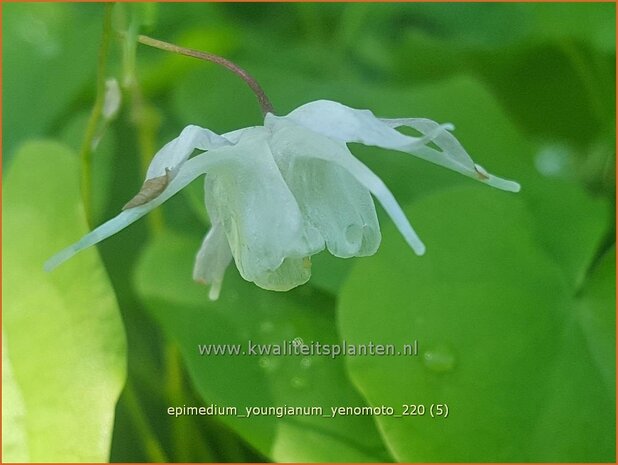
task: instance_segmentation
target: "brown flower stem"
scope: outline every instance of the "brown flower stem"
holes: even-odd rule
[[[217,55],[192,49],[181,47],[143,35],[138,35],[138,41],[139,43],[163,50],[195,58],[215,63],[226,68],[244,80],[257,97],[259,104],[264,115],[268,113],[274,113],[273,106],[262,88],[255,79],[246,71],[231,61]]]

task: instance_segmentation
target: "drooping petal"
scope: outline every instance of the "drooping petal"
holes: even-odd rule
[[[122,211],[119,215],[101,225],[82,237],[79,241],[56,254],[45,263],[44,267],[46,271],[50,271],[83,249],[92,246],[118,232],[133,223],[153,209],[162,204],[196,178],[214,167],[227,164],[236,155],[228,147],[212,151],[189,160],[183,164],[174,179],[170,182],[159,196],[142,205]]]
[[[273,128],[273,146],[278,151],[283,150],[286,144],[294,147],[296,157],[307,157],[332,163],[344,169],[361,185],[378,199],[410,246],[419,256],[425,252],[425,247],[411,226],[401,208],[390,191],[377,175],[350,153],[345,143],[329,139],[322,139],[322,135],[291,123],[284,118],[271,117],[267,124]],[[306,142],[312,140],[320,142],[316,143]],[[343,210],[337,214],[345,214]],[[344,230],[338,233],[345,234]],[[379,245],[379,236],[376,241]]]
[[[384,123],[369,110],[353,109],[337,102],[325,100],[318,100],[301,106],[291,112],[286,118],[314,131],[333,139],[345,142],[356,142],[386,148],[399,150],[403,147],[410,149],[422,146],[431,140],[440,130],[451,128],[451,124],[437,125],[435,133],[424,134],[420,137],[414,137],[402,134]]]
[[[379,247],[381,236],[374,204],[369,190],[365,187],[343,167],[329,162],[319,155],[327,156],[346,149],[344,145],[283,119],[270,116],[267,120],[267,126],[273,126],[271,148],[278,166],[286,182],[294,195],[304,216],[324,237],[328,250],[335,256],[344,258],[373,255]]]
[[[223,137],[233,144],[236,144],[241,138],[243,134],[247,131],[252,131],[259,127],[260,126],[250,126],[252,127],[248,127],[239,129],[223,134],[222,137]]]
[[[287,291],[305,283],[310,279],[311,273],[311,262],[310,257],[305,257],[301,258],[285,258],[280,266],[273,271],[267,270],[255,278],[254,283],[264,289],[276,291]]]
[[[195,125],[189,125],[183,129],[179,136],[166,144],[156,153],[151,162],[147,171],[146,180],[164,176],[169,172],[176,174],[177,169],[188,159],[195,149],[202,150],[212,150],[233,144],[228,139],[209,130]]]
[[[309,278],[306,272],[298,273],[297,261],[324,249],[324,242],[319,232],[308,227],[296,201],[285,182],[274,160],[267,142],[269,132],[262,127],[244,131],[234,149],[243,152],[243,156],[236,158],[234,162],[210,171],[205,180],[205,196],[207,209],[211,218],[215,218],[222,223],[235,262],[242,277],[268,289],[278,290],[289,289],[304,283]]]
[[[232,254],[228,244],[222,224],[218,222],[214,222],[211,228],[207,233],[197,254],[194,267],[193,274],[194,280],[206,285],[210,285],[209,298],[212,300],[217,300],[219,296],[225,272],[232,259]]]
[[[231,141],[207,129],[193,125],[189,125],[183,129],[180,135],[168,143],[156,153],[148,168],[145,180],[138,193],[123,206],[123,210],[130,209],[143,205],[161,194],[169,183],[173,179],[184,162],[190,157],[194,150],[211,150],[232,145]]]
[[[448,168],[500,189],[515,192],[519,191],[520,187],[518,183],[493,176],[475,164],[457,140],[449,131],[454,128],[449,124],[442,125],[427,119],[378,119],[371,111],[354,109],[336,102],[321,100],[303,105],[290,113],[287,118],[315,131],[326,135],[331,138],[345,142],[356,142],[409,153],[423,159]],[[409,126],[421,133],[421,137],[410,137],[399,132],[395,129],[401,126]],[[435,145],[438,149],[432,148],[430,144]]]
[[[436,133],[436,129],[439,125],[433,121],[426,119],[419,118],[415,119],[382,119],[381,121],[393,128],[404,126],[410,127],[424,134],[434,134],[432,141],[439,150],[427,145],[409,150],[405,148],[397,149],[398,150],[410,153],[418,157],[439,165],[443,166],[502,190],[513,192],[519,192],[521,186],[516,182],[500,178],[490,174],[479,165],[474,162],[457,139],[448,130],[443,130]]]

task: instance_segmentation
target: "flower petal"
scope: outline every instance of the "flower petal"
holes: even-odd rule
[[[303,105],[290,113],[288,118],[306,127],[336,140],[346,142],[356,142],[409,153],[423,159],[448,168],[500,189],[515,192],[520,190],[519,184],[513,181],[505,180],[491,175],[474,163],[458,141],[449,131],[454,128],[449,124],[441,125],[433,121],[421,118],[399,119],[383,119],[375,117],[369,110],[354,109],[332,101],[320,100]],[[411,137],[398,132],[396,127],[407,126],[420,132],[422,137]],[[430,147],[430,143],[434,144],[440,150]]]
[[[223,165],[209,172],[205,180],[205,198],[209,216],[222,223],[239,272],[244,279],[254,282],[260,281],[264,287],[275,290],[294,287],[306,281],[306,276],[294,268],[293,274],[288,267],[281,268],[285,259],[301,259],[323,250],[324,242],[319,232],[307,226],[297,203],[285,182],[274,160],[267,142],[270,132],[261,127],[245,131],[234,148],[243,154],[232,163]],[[276,286],[264,276],[274,272],[279,272]]]
[[[146,180],[163,176],[170,172],[175,175],[178,168],[188,159],[195,149],[202,150],[210,150],[232,145],[228,139],[209,130],[195,125],[189,125],[183,129],[179,136],[166,144],[156,153],[151,162],[147,171]]]
[[[271,148],[278,166],[285,180],[295,197],[304,216],[324,237],[328,250],[335,256],[344,258],[373,255],[379,246],[381,237],[376,211],[370,192],[345,169],[322,158],[318,157],[318,153],[333,154],[343,150],[347,151],[344,145],[283,119],[275,121],[270,116],[267,125],[274,124]]]
[[[138,193],[123,206],[123,210],[131,209],[144,204],[160,195],[177,173],[179,168],[190,156],[194,150],[211,150],[232,145],[232,141],[209,130],[193,125],[189,125],[183,129],[180,135],[168,143],[156,153],[148,168],[145,180]]]
[[[234,144],[238,143],[241,138],[246,131],[252,131],[261,126],[250,126],[252,127],[248,127],[239,129],[223,134],[222,138],[223,137],[229,141],[233,144]]]
[[[320,134],[298,126],[283,118],[270,117],[266,124],[273,126],[273,147],[278,151],[285,150],[285,144],[289,144],[296,152],[296,157],[308,157],[334,163],[344,169],[352,176],[366,189],[378,199],[412,249],[419,255],[425,254],[425,247],[411,226],[401,208],[390,191],[377,175],[350,153],[345,143],[327,139],[321,141],[316,145],[306,141],[314,141],[320,139]],[[340,211],[339,214],[344,215],[344,211]]]
[[[426,145],[412,149],[404,147],[397,149],[411,154],[428,161],[448,168],[502,190],[514,192],[519,192],[521,186],[516,182],[503,179],[490,174],[472,160],[458,140],[448,131],[444,129],[436,133],[439,124],[427,119],[418,118],[416,119],[380,119],[384,123],[393,128],[404,126],[410,127],[424,134],[434,134],[432,141],[439,150]]]
[[[210,285],[209,299],[213,300],[217,300],[219,296],[224,276],[225,271],[232,260],[232,256],[222,224],[218,222],[214,222],[211,228],[206,235],[198,252],[196,258],[193,273],[193,277],[196,281],[206,285]]]
[[[413,137],[402,134],[380,120],[369,110],[353,109],[337,102],[325,100],[318,100],[304,105],[292,111],[286,118],[295,122],[307,128],[336,140],[346,142],[356,142],[386,148],[399,150],[403,147],[410,149],[423,146],[428,142],[441,130],[453,127],[449,124],[437,125],[435,133],[425,134],[421,137]]]
[[[128,226],[170,198],[196,178],[214,167],[227,164],[233,158],[234,153],[227,148],[223,148],[200,155],[188,161],[182,165],[175,178],[170,182],[159,196],[139,206],[122,211],[121,213],[84,236],[77,242],[56,254],[45,263],[44,267],[45,271],[51,271],[80,251],[97,243],[107,238]]]
[[[311,262],[310,257],[296,258],[288,258],[284,259],[281,265],[273,271],[264,271],[262,274],[255,277],[254,283],[264,289],[276,291],[287,291],[305,283],[310,279],[311,273]]]

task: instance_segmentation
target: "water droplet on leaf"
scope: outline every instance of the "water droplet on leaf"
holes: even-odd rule
[[[260,327],[259,328],[262,333],[268,333],[272,332],[274,328],[274,324],[270,321],[263,321],[260,325]]]
[[[278,365],[278,361],[277,363],[272,357],[261,357],[258,361],[258,365],[264,370],[268,372],[273,372],[277,369]]]
[[[455,357],[450,349],[444,345],[442,345],[426,351],[423,354],[423,362],[426,367],[432,371],[440,373],[448,372],[453,370],[456,362]]]
[[[306,378],[298,377],[293,377],[291,380],[291,384],[293,388],[300,389],[302,389],[306,387],[308,383],[307,382]]]

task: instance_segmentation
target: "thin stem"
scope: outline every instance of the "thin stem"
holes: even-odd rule
[[[81,171],[81,187],[85,213],[88,224],[92,225],[92,152],[97,136],[97,131],[102,114],[104,105],[105,93],[105,72],[111,39],[112,17],[112,3],[106,3],[104,9],[104,15],[102,41],[99,50],[97,69],[96,94],[95,104],[92,109],[80,151]]]
[[[231,71],[245,81],[257,97],[260,106],[264,115],[268,113],[274,113],[273,107],[270,101],[267,97],[264,91],[255,79],[246,71],[231,61],[217,55],[192,49],[182,47],[165,42],[143,35],[138,35],[138,42],[152,47],[171,52],[212,62],[224,67]]]
[[[593,68],[588,61],[586,57],[572,40],[565,39],[558,42],[559,46],[582,83],[582,86],[588,99],[588,103],[592,113],[601,125],[606,119],[607,113],[604,106],[605,101],[609,102],[609,99],[605,99],[598,84],[598,80],[594,73]]]
[[[166,388],[169,401],[171,405],[181,405],[186,401],[186,397],[183,392],[183,382],[180,355],[179,351],[174,343],[168,342],[166,346],[165,355],[167,381]],[[171,432],[172,436],[172,442],[175,454],[174,455],[175,460],[179,462],[191,462],[190,452],[190,440],[191,436],[190,425],[188,418],[184,418],[179,422],[177,422]]]
[[[128,90],[130,95],[131,107],[131,121],[137,130],[138,149],[141,168],[143,173],[146,172],[153,155],[156,151],[156,135],[160,125],[160,118],[156,108],[148,103],[145,99],[140,84],[135,74],[129,85]],[[151,232],[156,233],[162,232],[164,228],[164,219],[161,209],[156,209],[149,214],[147,219]]]
[[[126,30],[120,34],[122,51],[122,85],[129,98],[130,106],[130,122],[136,128],[138,153],[142,172],[146,172],[153,155],[156,151],[156,136],[160,125],[161,119],[156,108],[148,102],[143,93],[138,77],[136,65],[137,32],[140,26],[140,19],[133,9],[124,8],[124,5],[118,5],[121,19]],[[146,218],[151,233],[161,233],[164,227],[164,218],[161,209],[156,209]],[[127,11],[132,13],[127,21]]]
[[[150,462],[161,463],[167,463],[168,459],[155,434],[152,430],[145,415],[142,410],[137,396],[130,380],[128,379],[125,387],[124,398],[125,404],[128,412],[132,418],[135,427],[137,432],[141,437],[144,446],[144,450]]]

